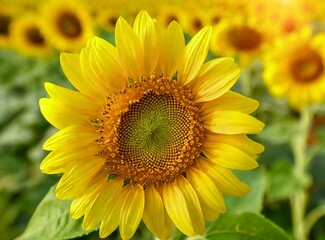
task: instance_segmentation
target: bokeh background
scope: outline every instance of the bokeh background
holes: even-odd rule
[[[279,75],[272,75],[272,70],[289,64],[296,59],[296,55],[288,52],[289,48],[315,36],[322,35],[325,31],[325,0],[193,0],[140,1],[86,0],[0,0],[0,240],[13,239],[22,234],[39,203],[59,177],[42,174],[39,169],[40,163],[47,153],[41,148],[44,141],[56,130],[47,123],[40,113],[38,103],[39,99],[46,96],[43,84],[48,81],[66,87],[71,87],[62,72],[59,61],[59,52],[79,52],[91,36],[97,35],[114,44],[114,26],[119,16],[123,16],[130,24],[138,12],[144,9],[162,25],[167,26],[173,19],[180,23],[186,35],[186,41],[205,25],[213,25],[213,31],[209,58],[225,56],[234,57],[242,69],[242,73],[238,83],[234,86],[235,90],[260,101],[261,105],[255,115],[267,125],[263,133],[253,137],[265,146],[266,150],[259,158],[262,173],[255,180],[264,183],[259,185],[259,194],[262,205],[259,211],[291,235],[292,225],[289,197],[298,189],[304,189],[308,194],[307,211],[325,204],[325,95],[316,99],[314,108],[316,113],[312,120],[312,127],[308,133],[307,148],[312,159],[309,163],[304,177],[296,177],[294,171],[294,155],[292,149],[292,142],[299,125],[299,103],[295,104],[295,95],[291,99],[272,90],[281,81],[289,81],[290,75],[284,71]],[[317,56],[309,56],[308,61],[314,63],[309,70],[296,73],[302,78],[310,73],[325,78],[325,42],[318,44],[314,51]],[[325,218],[320,218],[310,232],[309,239],[325,240]],[[153,238],[141,229],[135,238],[144,239]],[[94,233],[80,239],[98,239],[98,233]],[[251,183],[256,174],[246,175],[247,182]],[[277,47],[287,40],[292,44],[287,47]],[[279,56],[278,60],[274,60],[274,52]],[[297,91],[296,95],[298,99],[301,92]],[[266,80],[273,77],[276,81]],[[114,239],[118,235],[114,235],[109,239]]]

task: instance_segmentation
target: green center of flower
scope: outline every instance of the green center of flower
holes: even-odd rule
[[[112,98],[109,99],[106,112],[104,110],[102,124],[103,122],[101,143],[103,147],[102,155],[106,157],[106,167],[110,175],[116,176],[133,183],[139,183],[145,186],[152,184],[157,185],[173,180],[180,174],[184,174],[188,166],[192,165],[200,153],[203,140],[204,130],[197,105],[193,100],[190,90],[180,85],[175,81],[170,79],[158,77],[144,78],[133,86],[126,89]]]
[[[80,21],[76,15],[72,13],[69,12],[65,12],[61,14],[58,19],[58,28],[61,33],[65,36],[69,38],[76,38],[80,36],[82,32],[82,27]]]
[[[241,27],[235,27],[230,30],[229,31],[227,35],[229,43],[235,48],[235,49],[244,51],[253,50],[257,48],[261,45],[262,41],[262,37],[261,34],[254,29],[247,26],[243,26]]]
[[[324,64],[322,59],[317,52],[307,48],[306,48],[301,51],[295,54],[295,58],[294,59],[291,63],[291,73],[293,77],[297,82],[306,83],[312,82],[318,79],[318,78],[324,71]]]

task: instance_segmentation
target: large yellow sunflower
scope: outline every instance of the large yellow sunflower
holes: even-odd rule
[[[90,16],[85,6],[80,3],[73,0],[60,0],[56,1],[50,1],[45,3],[41,10],[43,19],[44,33],[47,37],[47,38],[52,40],[52,44],[60,51],[65,51],[72,52],[79,51],[86,43],[89,38],[94,35],[94,27]]]
[[[275,97],[287,97],[290,105],[295,108],[301,108],[307,104],[324,102],[325,98],[325,35],[324,33],[312,36],[312,31],[309,27],[304,29],[285,38],[277,40],[276,45],[265,54],[264,63],[264,80],[270,91]]]
[[[42,57],[40,58],[49,57],[54,52],[53,48],[45,37],[42,33],[41,24],[41,18],[36,14],[29,14],[15,19],[11,25],[10,30],[12,48],[17,51],[28,56],[37,57]]]
[[[230,169],[247,170],[257,167],[256,156],[263,151],[263,146],[249,139],[246,135],[260,132],[265,125],[250,115],[258,106],[258,102],[229,90],[238,78],[240,71],[232,58],[220,58],[204,63],[208,52],[211,27],[205,27],[185,46],[183,33],[179,25],[173,20],[166,30],[156,27],[155,22],[144,10],[136,17],[133,28],[121,17],[117,22],[115,35],[116,47],[97,37],[91,39],[80,54],[61,54],[61,65],[70,82],[78,91],[70,90],[48,83],[45,86],[50,98],[40,99],[40,107],[45,118],[60,131],[48,139],[43,148],[52,152],[41,163],[41,169],[44,173],[53,174],[64,173],[56,188],[56,196],[61,199],[73,199],[71,207],[71,216],[78,219],[84,215],[83,229],[91,229],[100,223],[100,237],[108,237],[118,226],[123,239],[131,239],[142,219],[153,234],[162,239],[167,239],[171,234],[173,224],[186,235],[191,236],[204,233],[204,219],[213,220],[226,211],[222,194],[243,195],[248,191],[248,186],[243,183],[232,173]]]

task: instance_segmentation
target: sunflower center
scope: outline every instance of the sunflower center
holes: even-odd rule
[[[253,29],[247,26],[242,26],[244,27],[235,27],[229,31],[227,35],[229,43],[235,48],[239,50],[252,50],[258,48],[262,42],[262,38],[260,33]]]
[[[115,27],[116,23],[118,19],[116,16],[111,16],[107,19],[107,24],[108,22],[109,26],[111,26]]]
[[[197,18],[194,18],[192,21],[192,27],[196,30],[200,30],[203,26],[201,19]]]
[[[67,12],[61,14],[58,20],[58,27],[62,34],[70,38],[75,38],[81,35],[82,31],[82,29],[80,21],[74,14]]]
[[[0,35],[4,35],[5,36],[9,34],[9,27],[11,20],[12,19],[8,16],[2,15],[0,15]]]
[[[291,63],[291,73],[294,78],[297,82],[306,83],[311,82],[317,79],[324,71],[324,64],[321,57],[318,53],[312,50],[308,49],[304,49],[304,50],[298,53],[295,58]]]
[[[177,15],[173,13],[170,13],[166,15],[165,20],[166,25],[165,23],[166,27],[167,26],[173,21],[178,21],[178,19]]]
[[[177,175],[184,174],[188,166],[192,165],[200,153],[203,140],[204,132],[202,122],[197,104],[193,101],[193,97],[190,90],[180,85],[176,81],[166,78],[154,76],[150,78],[144,78],[133,86],[126,89],[113,97],[109,98],[107,108],[103,113],[103,117],[101,121],[101,126],[102,137],[100,141],[103,147],[102,155],[106,157],[106,167],[110,175],[116,176],[124,179],[128,182],[139,183],[145,186],[153,184],[157,185],[174,180]]]
[[[44,45],[45,41],[44,37],[41,34],[39,30],[39,29],[32,27],[33,28],[29,28],[26,33],[27,38],[32,44],[39,45]]]

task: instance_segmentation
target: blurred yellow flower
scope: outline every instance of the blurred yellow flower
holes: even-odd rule
[[[282,39],[279,39],[271,49],[265,54],[264,63],[264,70],[263,74],[265,82],[272,94],[276,97],[287,97],[290,105],[295,108],[302,108],[307,104],[324,102],[325,98],[325,34],[323,33],[312,36],[312,30],[309,28],[305,28],[300,31]]]
[[[73,199],[71,207],[71,216],[78,219],[84,215],[83,229],[91,229],[100,223],[100,237],[107,237],[119,226],[121,237],[128,240],[132,237],[142,219],[150,231],[160,239],[166,239],[171,236],[173,224],[186,235],[191,236],[204,233],[204,219],[213,220],[226,211],[223,194],[241,196],[250,189],[232,173],[230,169],[247,170],[257,167],[256,156],[263,151],[263,146],[249,139],[246,135],[260,132],[265,125],[250,115],[259,106],[258,102],[229,90],[238,79],[240,71],[232,58],[219,58],[205,63],[209,48],[211,27],[205,27],[194,36],[186,46],[182,29],[175,21],[171,22],[167,29],[157,28],[155,22],[144,10],[136,17],[133,28],[122,18],[118,18],[115,35],[116,47],[97,37],[92,38],[79,54],[62,53],[61,58],[61,65],[70,82],[79,91],[73,91],[48,83],[45,86],[50,98],[40,99],[40,106],[43,116],[60,131],[46,141],[43,148],[52,152],[43,161],[40,168],[44,173],[53,174],[64,173],[56,188],[56,196],[61,199]]]
[[[12,9],[3,4],[0,3],[0,48],[7,48],[9,47],[10,37],[10,25],[12,22],[14,17],[14,13]]]
[[[274,30],[276,35],[281,36],[297,31],[303,28],[312,21],[318,17],[318,12],[322,5],[319,0],[274,0],[266,1],[262,0],[252,1],[250,13],[255,15],[259,22],[263,22],[271,25]]]
[[[18,52],[27,56],[44,58],[48,57],[54,53],[53,48],[48,41],[44,36],[42,32],[41,18],[37,14],[31,15],[26,15],[21,17],[14,20],[10,27],[10,31],[11,47]]]
[[[185,10],[179,4],[175,3],[171,4],[172,3],[169,3],[165,4],[161,4],[159,13],[157,15],[157,20],[163,27],[167,27],[172,21],[176,21],[181,24],[182,27],[184,25],[182,21],[182,20],[186,19],[183,17],[187,14],[183,11]]]
[[[42,18],[43,16],[44,33],[48,39],[51,39],[52,43],[59,51],[63,51],[72,52],[79,51],[89,38],[94,35],[94,27],[90,16],[87,10],[83,5],[76,1],[70,0],[61,0],[57,1],[52,1],[46,2],[41,10]]]
[[[248,18],[244,16],[235,16],[231,18],[228,17],[221,20],[213,29],[211,44],[211,51],[215,54],[221,56],[229,56],[238,57],[241,66],[246,66],[256,59],[260,57],[265,48],[271,41],[270,28],[262,27],[264,26],[259,25],[255,18]]]

